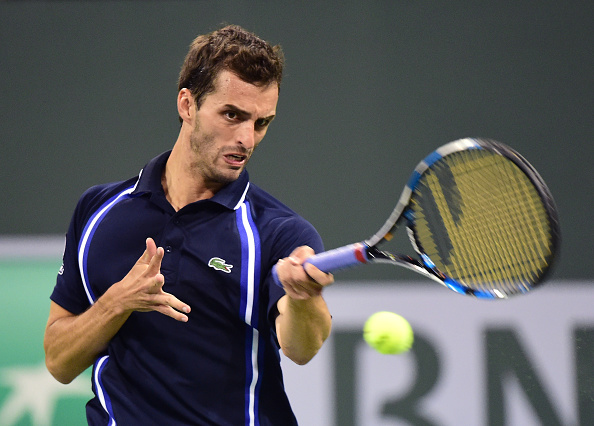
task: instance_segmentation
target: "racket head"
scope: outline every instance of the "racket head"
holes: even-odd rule
[[[560,232],[557,212],[553,198],[544,181],[531,164],[513,149],[495,140],[466,138],[452,142],[439,148],[419,163],[411,177],[391,218],[378,233],[367,242],[370,246],[391,239],[391,235],[401,220],[405,220],[410,239],[421,260],[422,266],[438,280],[454,291],[483,298],[504,298],[529,291],[542,282],[550,271],[560,246]]]

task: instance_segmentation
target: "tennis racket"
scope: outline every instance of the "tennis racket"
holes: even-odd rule
[[[508,146],[493,140],[468,138],[451,142],[439,148],[418,164],[404,189],[396,206],[388,219],[375,235],[366,240],[315,255],[306,261],[328,273],[358,265],[373,263],[387,263],[406,267],[438,282],[459,293],[487,299],[498,299],[528,292],[543,281],[553,262],[560,243],[560,232],[556,207],[550,191],[535,169],[518,153]],[[379,246],[391,240],[397,228],[403,224],[406,226],[410,240],[419,258],[380,250]],[[282,286],[274,268],[273,275],[277,284]]]

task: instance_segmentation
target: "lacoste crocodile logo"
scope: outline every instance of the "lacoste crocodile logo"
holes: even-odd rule
[[[208,266],[213,268],[216,270],[222,271],[226,273],[230,273],[233,266],[234,265],[231,265],[227,264],[225,260],[217,257],[214,257],[209,260]]]

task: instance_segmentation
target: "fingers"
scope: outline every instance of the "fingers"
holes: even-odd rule
[[[315,254],[314,250],[310,247],[306,246],[301,246],[296,248],[295,248],[289,257],[292,261],[299,263],[297,264],[302,264],[306,259],[314,255]]]
[[[153,286],[149,291],[150,293],[154,293],[155,297],[152,302],[153,304],[152,309],[179,321],[186,322],[189,320],[187,315],[191,310],[190,306],[180,300],[171,294],[163,291],[163,286],[165,282],[165,278],[161,273],[157,273],[153,279]],[[155,256],[151,262],[149,270],[154,262],[158,262],[160,267],[160,260],[154,260],[159,256]]]
[[[161,264],[164,256],[164,250],[161,246],[155,249],[155,253],[151,258],[145,273],[146,276],[155,276],[160,273]],[[148,247],[147,250],[148,252]]]
[[[174,296],[168,293],[163,293],[165,301],[163,304],[159,304],[154,307],[154,310],[170,317],[178,321],[187,322],[189,318],[186,314],[190,313],[191,309],[188,305],[182,302]]]
[[[314,265],[310,263],[306,263],[304,266],[305,271],[313,280],[319,284],[324,287],[333,283],[334,279],[333,274],[324,272],[319,269]]]
[[[152,237],[151,239],[149,236],[146,241],[146,250],[151,256],[151,258],[155,254],[157,247],[155,242]]]
[[[148,290],[154,290],[155,293],[161,291],[165,281],[164,277],[162,274],[158,273],[156,276],[155,274],[152,284],[151,288]]]
[[[147,293],[136,310],[141,312],[156,311],[168,316],[176,320],[184,322],[188,322],[188,317],[186,314],[190,313],[191,309],[189,305],[183,302],[173,295],[162,290],[164,282],[163,276],[160,274],[153,280],[151,290]]]
[[[146,241],[146,248],[144,252],[140,258],[139,259],[137,263],[145,264],[149,264],[151,260],[155,255],[157,251],[157,249],[156,244],[152,238],[147,238]]]
[[[152,311],[156,311],[180,321],[187,322],[189,317],[186,314],[190,312],[190,307],[172,295],[163,291],[163,287],[165,283],[165,277],[160,272],[162,261],[164,257],[164,249],[161,247],[157,247],[155,241],[151,238],[147,238],[146,243],[146,249],[132,269],[122,281],[123,291],[120,295],[123,302],[129,310],[142,312]]]
[[[277,270],[278,276],[287,294],[294,299],[302,300],[321,295],[323,289],[326,285],[330,285],[334,280],[332,274],[327,274],[311,264],[304,264],[305,261],[315,253],[310,247],[303,246],[295,249],[288,258],[282,259],[277,263]]]

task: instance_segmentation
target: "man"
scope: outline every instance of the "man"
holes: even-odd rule
[[[288,425],[297,424],[283,387],[279,350],[299,365],[309,362],[330,334],[331,318],[321,292],[334,278],[303,262],[323,246],[313,226],[249,181],[245,166],[275,116],[283,65],[281,47],[274,47],[234,25],[197,38],[191,45],[180,74],[177,106],[182,128],[172,150],[152,159],[135,179],[93,187],[80,198],[67,233],[64,261],[53,292],[44,342],[47,368],[58,381],[68,383],[93,364],[92,386],[95,396],[87,405],[87,418],[90,425]],[[274,283],[270,270],[276,264],[282,288]]]

